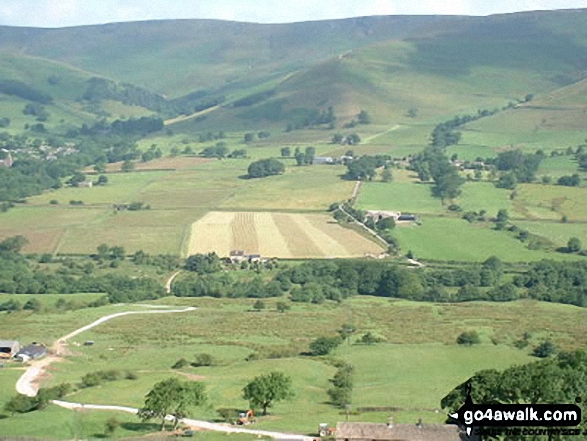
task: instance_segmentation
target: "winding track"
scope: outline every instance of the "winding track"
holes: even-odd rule
[[[121,312],[105,316],[60,338],[53,347],[54,354],[32,364],[19,379],[16,384],[16,389],[18,393],[31,397],[36,396],[39,388],[38,383],[40,378],[51,363],[56,361],[61,357],[66,346],[67,340],[112,319],[124,316],[139,314],[152,314],[181,313],[197,310],[193,307],[187,307],[183,309],[163,309],[140,311]],[[229,433],[244,433],[259,436],[264,436],[277,439],[297,441],[312,441],[311,437],[300,435],[240,428],[222,424],[212,423],[205,421],[188,419],[184,418],[179,421],[188,426],[199,429]],[[71,410],[97,410],[116,411],[137,414],[139,409],[124,406],[84,404],[55,400],[52,404]],[[167,282],[169,287],[176,274]],[[148,307],[156,307],[153,305],[140,305]],[[167,308],[161,304],[158,308]],[[173,419],[169,415],[168,420]]]
[[[112,319],[123,316],[139,314],[150,314],[179,313],[197,310],[193,307],[186,307],[188,308],[172,310],[170,309],[159,310],[137,311],[124,312],[112,314],[101,318],[90,324],[76,330],[57,340],[53,347],[53,354],[41,360],[32,363],[32,364],[19,379],[16,384],[16,389],[18,393],[31,397],[37,396],[38,390],[38,383],[40,378],[51,363],[57,361],[63,354],[67,341],[81,333]],[[166,306],[158,306],[164,308]]]

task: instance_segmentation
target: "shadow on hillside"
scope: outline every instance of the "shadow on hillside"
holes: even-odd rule
[[[158,432],[160,428],[160,424],[154,423],[138,423],[126,422],[119,425],[124,429],[129,431],[138,432]]]

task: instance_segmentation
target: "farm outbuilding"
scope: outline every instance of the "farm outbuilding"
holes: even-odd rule
[[[33,343],[33,344],[26,346],[17,352],[14,358],[19,361],[24,362],[28,361],[32,359],[34,360],[39,359],[43,357],[47,354],[47,348],[41,344]]]
[[[465,432],[455,425],[431,424],[385,424],[363,423],[339,423],[335,433],[336,441],[459,441],[468,439],[475,440],[475,437],[468,438]]]
[[[0,340],[0,359],[9,359],[13,357],[20,349],[20,345],[18,341],[4,340]]]

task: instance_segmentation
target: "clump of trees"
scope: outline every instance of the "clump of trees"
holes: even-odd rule
[[[578,174],[574,174],[570,176],[563,176],[558,179],[557,182],[558,185],[566,186],[575,187],[579,186],[581,182],[581,178]]]
[[[306,147],[304,152],[301,151],[299,147],[296,147],[295,154],[294,152],[294,157],[298,166],[309,165],[313,164],[316,153],[316,148],[311,146]]]
[[[387,155],[377,155],[373,156],[365,155],[347,162],[347,172],[345,176],[347,179],[354,180],[372,180],[377,174],[377,169],[385,166],[391,159],[391,157]]]
[[[319,337],[311,343],[309,347],[312,355],[321,356],[328,355],[342,343],[342,339],[338,336],[334,337],[327,337]]]
[[[25,395],[17,394],[4,405],[4,410],[12,415],[26,413],[44,409],[45,409],[51,400],[58,400],[64,397],[71,392],[72,388],[69,383],[63,383],[59,385],[51,388],[41,388],[35,397],[29,397]]]
[[[278,175],[284,173],[285,167],[283,163],[275,159],[271,158],[257,161],[249,165],[248,170],[248,176],[252,178],[260,178],[274,175]]]
[[[338,370],[330,382],[332,386],[326,391],[332,403],[338,407],[344,409],[352,403],[353,379],[353,366],[350,364],[342,362],[337,364]]]
[[[418,173],[418,177],[422,182],[426,182],[431,179],[434,181],[433,194],[443,200],[456,198],[461,192],[461,187],[465,182],[463,178],[459,176],[458,168],[453,165],[441,149],[433,147],[429,147],[411,159],[409,168]]]
[[[529,154],[525,154],[522,150],[517,149],[500,153],[492,162],[498,171],[502,172],[496,186],[502,188],[514,189],[517,183],[526,183],[534,181],[536,174],[545,154],[540,152]]]

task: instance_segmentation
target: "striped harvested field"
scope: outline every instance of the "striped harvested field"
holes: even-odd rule
[[[260,254],[265,257],[290,258],[341,258],[360,257],[366,254],[378,254],[384,250],[377,244],[353,231],[339,226],[330,216],[321,214],[298,214],[263,212],[211,212],[192,225],[189,254],[216,252],[219,256],[226,257],[233,250],[242,250],[249,254]]]

